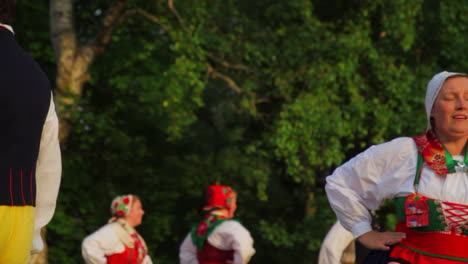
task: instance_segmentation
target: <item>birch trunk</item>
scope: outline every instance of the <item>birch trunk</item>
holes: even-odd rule
[[[74,23],[73,0],[50,0],[49,18],[51,38],[56,58],[57,69],[57,73],[55,81],[55,101],[57,106],[60,125],[59,134],[60,143],[65,144],[72,129],[70,122],[70,113],[76,105],[77,100],[81,98],[84,84],[89,80],[89,69],[97,55],[103,51],[109,42],[111,36],[119,22],[119,20],[128,0],[116,0],[110,8],[105,12],[100,29],[95,37],[84,44],[79,43]],[[43,251],[37,254],[32,255],[29,264],[48,264],[47,254],[48,248],[46,243]],[[43,232],[43,237],[45,238],[46,231],[44,227]]]

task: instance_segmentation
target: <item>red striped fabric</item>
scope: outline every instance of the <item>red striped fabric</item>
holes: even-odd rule
[[[433,262],[429,261],[426,263],[436,263],[440,264],[447,263],[459,263],[462,258],[465,263],[468,259],[468,251],[466,247],[468,244],[468,236],[461,235],[453,231],[447,232],[438,231],[430,232],[419,232],[406,227],[405,223],[399,222],[397,225],[396,231],[406,233],[406,238],[400,243],[404,246],[412,248],[413,250],[401,247],[397,245],[392,251],[390,255],[392,257],[405,259],[413,263],[424,264],[423,259],[437,259],[439,262]],[[424,254],[417,253],[418,251],[427,253],[429,254]],[[416,257],[420,261],[414,261]]]

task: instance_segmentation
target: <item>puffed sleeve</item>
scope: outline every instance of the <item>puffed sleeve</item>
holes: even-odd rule
[[[368,210],[374,210],[378,208],[384,199],[411,193],[413,191],[412,186],[416,169],[417,159],[417,150],[412,138],[397,138],[397,139],[371,147],[336,169],[331,176],[326,177],[326,191],[331,205],[342,225],[356,237],[372,230],[371,223],[371,216]]]
[[[251,236],[249,231],[241,224],[238,221],[232,220],[226,221],[218,226],[208,238],[208,241],[214,246],[220,249],[225,250],[234,250],[234,257],[233,264],[245,264],[249,262],[251,258],[255,253],[255,250],[253,246],[253,240]]]
[[[185,237],[185,238],[183,242],[180,247],[179,254],[180,264],[199,264],[197,257],[197,250],[195,246],[192,241],[190,233]]]
[[[82,255],[86,263],[87,264],[106,264],[107,260],[106,255],[111,255],[117,253],[123,252],[125,249],[124,245],[120,242],[119,238],[110,224],[109,224],[102,227],[95,232],[91,234],[83,240],[81,247],[82,251]]]
[[[48,224],[54,215],[59,188],[61,180],[61,169],[62,171],[60,148],[58,136],[58,129],[59,125],[52,96],[48,113],[44,124],[40,142],[40,146],[36,168],[36,197],[35,220],[34,235],[33,240],[32,253],[36,253],[42,250],[44,246],[40,233],[41,233],[41,228]]]
[[[153,264],[153,263],[150,256],[148,255],[147,254],[143,260],[142,264]]]

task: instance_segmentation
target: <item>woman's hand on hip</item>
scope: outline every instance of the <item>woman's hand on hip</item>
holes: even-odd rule
[[[406,238],[406,234],[402,232],[380,232],[372,230],[358,237],[357,240],[366,247],[370,249],[377,250],[389,250],[391,245],[398,243]]]

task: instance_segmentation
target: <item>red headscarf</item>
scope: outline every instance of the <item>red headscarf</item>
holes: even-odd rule
[[[235,193],[230,187],[221,185],[210,185],[207,190],[206,197],[207,202],[203,209],[204,211],[208,211],[202,220],[198,225],[194,225],[192,229],[191,236],[193,242],[199,250],[202,248],[208,236],[213,232],[215,228],[223,222],[230,219],[232,219],[224,214],[220,213],[218,209],[231,209],[232,202],[235,197]]]
[[[202,210],[209,211],[213,209],[230,209],[232,200],[235,195],[235,193],[230,187],[222,185],[210,185],[207,190],[206,197],[207,202],[205,207]]]

